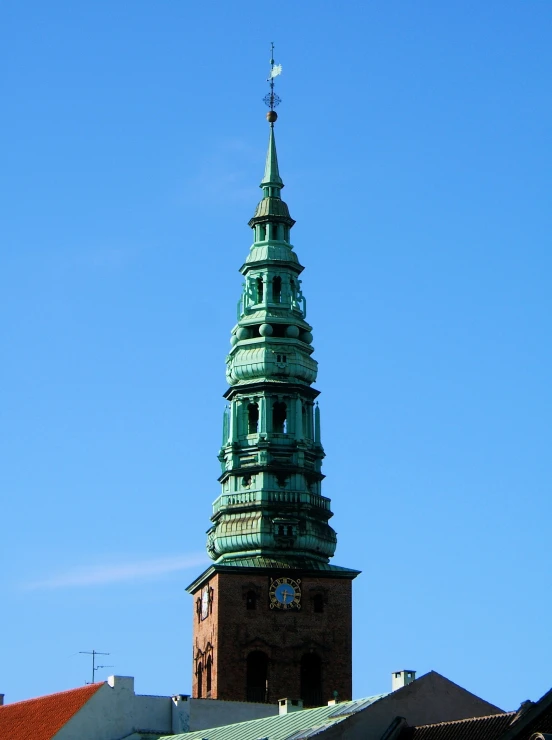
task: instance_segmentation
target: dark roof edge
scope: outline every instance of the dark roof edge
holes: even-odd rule
[[[546,709],[552,706],[552,689],[550,689],[527,711],[522,714],[518,719],[515,716],[510,727],[502,736],[500,740],[510,740],[517,735],[520,731],[524,729]]]
[[[270,574],[280,569],[276,566],[266,567],[228,565],[215,563],[204,571],[190,584],[186,588],[187,593],[194,593],[202,584],[216,573],[235,573],[248,574],[258,573]],[[326,571],[313,569],[306,567],[294,567],[285,570],[299,572],[303,575],[312,576],[319,578],[327,577],[348,579],[351,580],[357,577],[361,572],[357,570],[333,566],[340,569]]]

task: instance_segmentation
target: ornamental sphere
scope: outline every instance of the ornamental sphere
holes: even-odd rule
[[[266,116],[267,120],[271,123],[273,123],[277,120],[278,116],[276,112],[277,111],[271,110],[267,112]]]
[[[232,346],[234,346],[236,345],[238,341],[238,336],[237,338],[236,334],[232,334],[230,338],[230,342]]]
[[[237,337],[239,340],[243,340],[248,339],[250,335],[249,330],[247,327],[239,327],[236,333]]]
[[[286,336],[290,338],[296,338],[298,337],[300,332],[298,327],[294,325],[291,325],[286,328]]]
[[[259,332],[261,336],[266,337],[271,336],[273,333],[273,327],[269,324],[261,324],[259,328]]]
[[[301,334],[301,337],[300,337],[302,341],[308,344],[311,344],[313,340],[313,336],[311,332],[307,331],[306,331]]]

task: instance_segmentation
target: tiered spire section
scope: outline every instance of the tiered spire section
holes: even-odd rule
[[[272,186],[280,190],[284,187],[283,182],[280,176],[279,171],[274,132],[274,123],[270,123],[270,135],[266,161],[264,177],[261,183],[261,187],[264,189]]]
[[[217,563],[231,564],[279,561],[295,562],[298,566],[316,562],[326,564],[335,552],[336,536],[328,521],[332,515],[329,499],[321,495],[323,449],[320,438],[320,414],[315,400],[319,392],[312,387],[317,375],[317,363],[312,357],[312,329],[306,320],[306,302],[299,277],[303,269],[290,242],[290,232],[295,222],[290,216],[287,204],[280,198],[283,184],[279,171],[274,132],[275,112],[269,113],[270,131],[265,171],[261,186],[263,195],[249,224],[255,238],[241,272],[244,277],[243,291],[238,304],[238,320],[231,334],[231,350],[227,360],[227,379],[230,387],[225,396],[228,402],[224,417],[222,448],[220,452],[222,493],[213,505],[212,526],[208,533],[208,552]]]

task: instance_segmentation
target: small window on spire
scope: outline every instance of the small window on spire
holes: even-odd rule
[[[272,283],[272,294],[273,302],[277,303],[281,303],[281,298],[282,280],[280,276],[274,276]]]
[[[248,406],[248,434],[254,434],[258,432],[259,411],[258,404],[254,403],[250,403]]]
[[[287,407],[285,403],[281,402],[275,402],[273,406],[273,432],[278,433],[286,433],[287,421]]]
[[[266,225],[261,223],[258,227],[259,231],[259,241],[262,241],[266,239]]]
[[[258,277],[256,280],[257,294],[257,303],[261,303],[263,302],[264,290],[264,285],[262,277]]]

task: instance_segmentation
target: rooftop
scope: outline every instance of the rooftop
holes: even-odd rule
[[[348,717],[366,708],[388,694],[380,694],[371,697],[310,709],[295,711],[286,714],[204,730],[160,738],[160,740],[297,740],[311,737],[321,731],[342,721]]]
[[[51,740],[55,735],[87,702],[105,683],[101,682],[62,692],[0,706],[0,738],[7,740]]]

